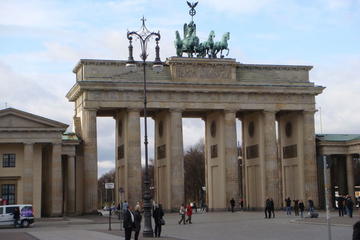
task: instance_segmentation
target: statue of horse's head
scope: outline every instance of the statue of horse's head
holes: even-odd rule
[[[181,40],[180,35],[178,31],[175,32],[176,36],[176,40]]]
[[[212,30],[209,34],[209,39],[213,40],[215,37],[215,32]]]
[[[230,32],[226,32],[223,36],[224,39],[229,40],[230,38]]]

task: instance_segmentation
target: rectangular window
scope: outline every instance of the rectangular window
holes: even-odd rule
[[[3,207],[0,207],[0,214],[3,214]]]
[[[6,200],[7,204],[15,204],[16,202],[15,193],[16,195],[16,189],[15,184],[5,184],[1,185],[1,198],[4,200]]]
[[[12,168],[16,167],[16,154],[3,154],[3,168]]]

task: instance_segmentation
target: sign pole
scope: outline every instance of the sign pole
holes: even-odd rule
[[[105,183],[105,188],[107,192],[107,198],[109,205],[109,226],[108,230],[111,231],[111,203],[109,201],[109,193],[108,189],[109,190],[113,191],[115,184],[113,183]]]
[[[330,194],[329,192],[330,186],[329,187],[330,183],[328,181],[328,168],[331,168],[329,167],[327,162],[326,155],[323,155],[324,174],[324,179],[325,193],[326,211],[326,217],[328,228],[328,239],[331,240],[331,230],[330,215],[329,202],[330,202],[329,198]]]

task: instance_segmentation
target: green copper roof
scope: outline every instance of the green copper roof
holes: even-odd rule
[[[322,141],[338,141],[342,142],[356,140],[360,140],[360,134],[318,134],[317,133],[316,138]]]
[[[75,133],[69,132],[65,133],[62,135],[62,140],[65,141],[78,141],[80,140]]]

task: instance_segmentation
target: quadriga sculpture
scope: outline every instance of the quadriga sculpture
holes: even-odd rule
[[[175,45],[178,57],[182,57],[182,53],[187,53],[189,57],[194,57],[192,56],[196,53],[196,49],[200,48],[199,47],[199,39],[196,35],[196,24],[192,21],[188,24],[184,24],[184,36],[183,41],[180,37],[180,35],[178,31],[176,31],[176,36]]]
[[[228,56],[229,52],[228,43],[229,38],[230,40],[230,33],[228,32],[226,32],[223,36],[221,41],[215,43],[213,48],[211,52],[213,54],[211,54],[213,58],[216,58],[217,55],[220,51],[220,58],[224,58],[224,55],[222,53],[223,50],[227,50],[227,52],[226,56]]]

